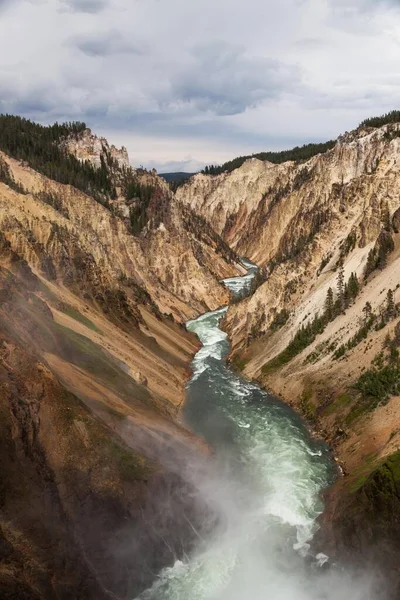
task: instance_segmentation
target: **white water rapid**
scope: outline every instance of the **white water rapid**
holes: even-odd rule
[[[187,425],[204,438],[214,450],[215,459],[209,473],[193,477],[196,487],[220,517],[217,526],[205,539],[201,539],[192,555],[163,570],[151,588],[140,595],[140,600],[362,600],[370,597],[368,581],[355,580],[350,574],[335,568],[320,568],[328,557],[311,555],[309,543],[316,529],[316,519],[323,509],[320,494],[333,478],[332,463],[326,446],[312,439],[300,418],[289,408],[256,385],[237,376],[227,367],[224,358],[229,350],[227,336],[218,326],[227,308],[222,308],[187,323],[188,329],[196,333],[203,345],[192,362],[193,376],[187,387],[187,399],[184,415]],[[225,284],[238,294],[249,284],[256,270],[255,264],[247,263],[250,272],[245,277],[226,280]]]

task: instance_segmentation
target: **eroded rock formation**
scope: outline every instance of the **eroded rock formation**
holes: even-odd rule
[[[289,162],[277,165],[252,159],[247,161],[238,169],[212,177],[199,174],[179,189],[177,196],[209,221],[238,254],[247,256],[265,269],[268,278],[252,296],[229,308],[224,326],[233,341],[232,364],[290,403],[304,414],[314,429],[330,443],[345,475],[329,493],[325,525],[330,532],[324,539],[333,541],[329,549],[337,556],[357,556],[360,564],[366,556],[381,567],[397,590],[399,578],[394,566],[400,554],[398,542],[398,489],[400,478],[398,466],[400,407],[399,323],[400,311],[400,239],[398,219],[400,208],[400,126],[393,122],[378,128],[360,128],[339,138],[334,148],[303,163]]]
[[[126,171],[137,190],[149,192],[144,206],[140,197],[125,198],[121,187],[115,197],[94,196],[53,180],[1,152],[0,213],[0,386],[1,438],[0,485],[0,594],[2,598],[132,598],[153,580],[154,574],[190,547],[207,508],[197,504],[181,458],[193,454],[199,461],[209,453],[204,444],[176,420],[182,402],[191,360],[198,347],[198,340],[183,327],[182,321],[227,302],[227,292],[218,279],[240,272],[234,253],[205,222],[201,228],[195,214],[175,200],[164,182],[153,173]],[[100,144],[102,153],[106,143],[85,132],[79,145],[71,150],[82,160],[90,160],[97,168]],[[126,175],[124,156],[115,156],[107,144],[106,149],[118,161],[109,172],[118,187]],[[142,220],[139,231],[132,231],[132,205]],[[168,544],[161,542],[168,532]]]

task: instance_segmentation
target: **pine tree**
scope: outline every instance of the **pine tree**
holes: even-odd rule
[[[341,309],[343,309],[344,305],[344,270],[343,265],[340,265],[338,274],[337,279],[337,288],[338,298],[340,305]]]
[[[350,298],[348,282],[344,284],[343,299],[343,307],[347,309],[350,303]]]
[[[334,316],[334,300],[333,291],[331,287],[329,287],[326,298],[325,303],[325,314],[328,321],[329,321],[333,320]]]
[[[86,124],[76,122],[43,126],[23,118],[9,115],[0,115],[0,149],[14,158],[28,162],[31,167],[52,179],[64,184],[69,184],[92,196],[98,201],[105,205],[108,197],[115,195],[115,190],[111,176],[104,161],[100,168],[96,168],[88,161],[81,162],[74,156],[65,152],[62,146],[63,141],[70,136],[77,138],[86,128]]]
[[[396,311],[394,299],[394,294],[392,290],[393,289],[389,289],[387,293],[386,300],[386,313],[389,318],[393,318],[395,315]]]
[[[367,323],[371,318],[373,313],[372,312],[372,307],[370,303],[371,302],[366,302],[366,303],[363,308],[363,312],[365,317],[365,322]]]
[[[375,270],[376,266],[376,259],[374,249],[371,248],[368,254],[367,261],[364,274],[365,279],[367,279],[371,273]]]
[[[350,300],[356,298],[359,292],[359,284],[358,279],[356,273],[351,273],[348,283],[348,291]]]

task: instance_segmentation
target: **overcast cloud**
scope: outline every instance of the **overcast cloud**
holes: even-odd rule
[[[0,0],[0,111],[19,114],[47,123],[56,120],[84,120],[97,133],[107,136],[111,142],[127,145],[133,163],[165,170],[195,170],[207,163],[220,163],[236,155],[329,139],[357,125],[363,118],[400,107],[400,0],[216,0],[4,0]]]

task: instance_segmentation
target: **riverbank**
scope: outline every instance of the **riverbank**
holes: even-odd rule
[[[385,339],[396,339],[398,324],[394,321],[381,330],[375,331],[370,339],[352,349],[349,355],[338,361],[326,360],[313,366],[306,356],[312,356],[313,347],[309,348],[288,364],[267,373],[261,369],[264,363],[262,343],[272,348],[273,338],[280,333],[272,334],[269,340],[256,341],[246,350],[234,357],[233,365],[251,380],[256,381],[262,388],[275,394],[305,418],[316,435],[328,443],[342,474],[335,483],[324,492],[325,510],[319,520],[321,528],[313,543],[316,552],[323,551],[330,555],[333,561],[352,566],[356,570],[364,570],[366,565],[375,575],[382,593],[379,597],[398,598],[400,587],[400,549],[399,545],[400,533],[398,520],[400,488],[399,449],[400,397],[392,396],[368,409],[354,403],[356,392],[352,386],[358,374],[367,370],[373,360],[385,347]]]
[[[219,324],[228,307],[224,307],[189,322],[187,328],[197,334],[203,345],[192,362],[193,375],[187,387],[187,399],[184,405],[184,422],[213,448],[213,458],[203,463],[186,461],[186,475],[209,510],[205,513],[194,551],[160,573],[152,587],[140,596],[140,600],[175,600],[182,597],[197,600],[238,600],[247,597],[257,600],[267,597],[293,597],[310,600],[324,597],[335,600],[352,593],[352,598],[365,598],[369,588],[369,581],[355,583],[350,572],[322,571],[319,567],[327,558],[320,552],[317,557],[310,549],[310,542],[317,528],[317,519],[323,509],[320,496],[332,480],[334,468],[328,449],[323,443],[312,438],[300,417],[280,400],[265,392],[256,384],[235,375],[225,362],[230,348],[227,334],[220,329]],[[306,565],[315,564],[311,572]]]

